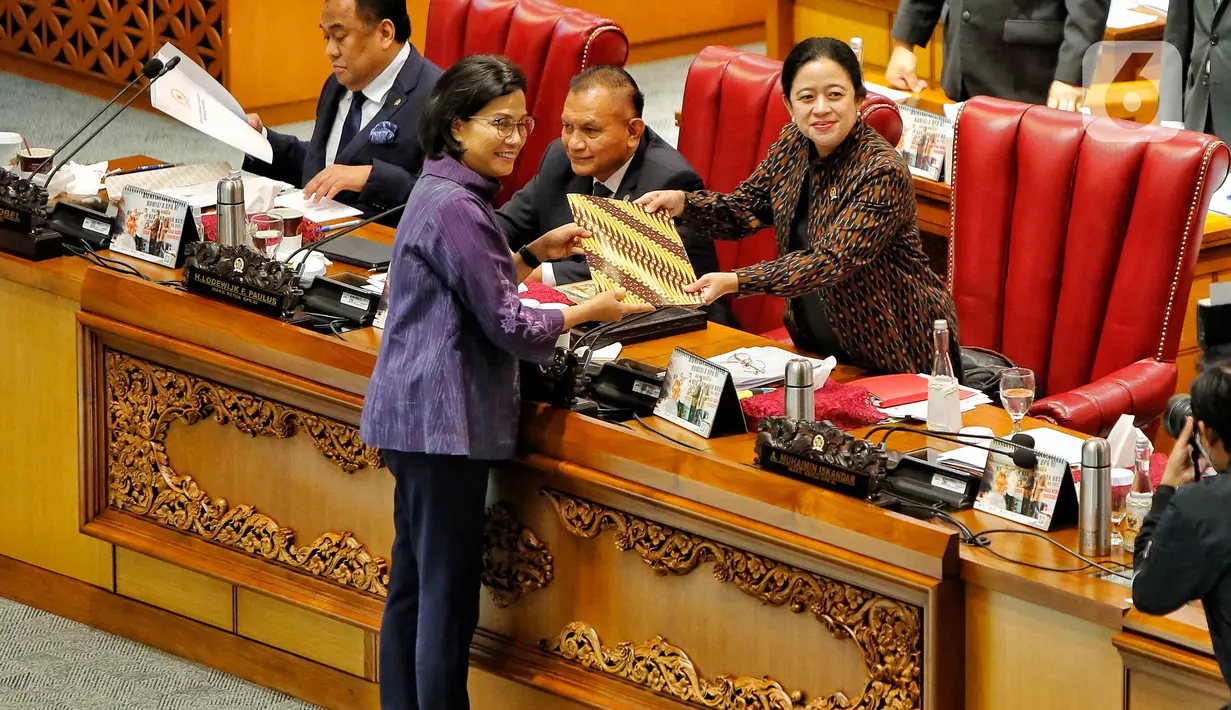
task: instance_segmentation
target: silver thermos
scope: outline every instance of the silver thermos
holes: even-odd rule
[[[808,359],[793,359],[787,363],[785,374],[785,416],[789,419],[803,421],[815,421],[814,381],[813,365]]]
[[[1111,450],[1108,442],[1100,437],[1085,441],[1082,447],[1079,522],[1079,553],[1088,557],[1107,556],[1111,550]]]
[[[245,209],[245,201],[244,188],[240,171],[232,170],[229,175],[218,182],[217,189],[217,243],[224,246],[238,246],[247,244],[247,217]]]

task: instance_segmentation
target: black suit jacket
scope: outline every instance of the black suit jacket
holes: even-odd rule
[[[417,136],[421,112],[442,71],[411,46],[409,56],[374,119],[362,129],[349,144],[339,147],[335,163],[347,165],[371,165],[373,169],[367,183],[361,192],[345,191],[336,196],[338,200],[356,207],[371,215],[405,203],[422,167],[424,158]],[[249,156],[245,158],[244,167],[247,171],[303,187],[325,167],[326,146],[336,118],[339,102],[347,90],[331,75],[325,82],[318,105],[314,132],[310,141],[268,130],[268,138],[273,148],[273,163],[268,163]],[[369,137],[372,127],[386,120],[398,127],[395,142],[380,145],[370,142]],[[389,222],[396,225],[396,214]]]
[[[942,84],[948,98],[961,101],[981,94],[1028,103],[1045,104],[1053,80],[1081,86],[1083,78],[1083,58],[1086,51],[1103,38],[1111,0],[948,0],[944,29]],[[927,45],[945,6],[945,0],[900,0],[892,32],[894,38],[919,46]]]
[[[561,141],[557,139],[546,149],[537,175],[496,212],[498,221],[515,251],[551,230],[574,221],[566,195],[570,193],[592,194],[593,178],[574,174]],[[683,156],[647,126],[640,143],[615,195],[616,199],[635,199],[654,190],[682,190],[689,192],[704,189],[703,180]],[[686,229],[679,229],[688,255],[697,275],[719,271],[717,256],[712,240],[698,238]],[[589,271],[583,257],[552,262],[557,282],[562,284],[590,279]]]

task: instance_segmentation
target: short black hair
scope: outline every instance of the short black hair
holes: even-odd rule
[[[843,68],[850,78],[857,99],[861,101],[867,96],[859,61],[852,48],[843,41],[830,37],[813,37],[803,40],[794,46],[784,61],[781,77],[781,85],[784,96],[790,101],[792,87],[799,70],[808,63],[821,59],[830,59]]]
[[[1207,368],[1195,379],[1190,389],[1192,416],[1195,422],[1204,422],[1207,428],[1213,431],[1231,447],[1231,400],[1231,363],[1224,362],[1219,365]]]
[[[371,26],[377,25],[385,19],[391,20],[395,29],[395,41],[403,43],[409,41],[412,32],[410,19],[405,0],[355,0],[357,15]]]
[[[459,160],[465,150],[452,134],[453,121],[460,119],[465,120],[470,118],[492,101],[520,90],[524,92],[527,87],[526,77],[515,63],[503,56],[478,54],[467,56],[454,64],[440,76],[421,115],[419,134],[420,146],[428,158],[437,159],[447,155]]]
[[[637,118],[641,118],[643,114],[645,101],[644,96],[635,80],[627,71],[620,67],[612,65],[597,65],[585,69],[571,79],[569,85],[569,93],[576,93],[599,87],[615,90],[623,90],[627,92]]]

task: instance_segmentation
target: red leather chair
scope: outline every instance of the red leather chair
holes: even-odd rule
[[[1087,434],[1106,434],[1121,414],[1132,413],[1140,426],[1159,417],[1177,382],[1175,360],[1209,200],[1228,173],[1229,148],[1213,136],[1086,116],[981,96],[966,103],[960,113],[955,140],[955,177],[952,191],[948,281],[956,302],[962,343],[993,349],[1034,370],[1042,396],[1030,413]]]
[[[584,68],[596,65],[624,66],[628,58],[629,44],[624,32],[615,22],[581,10],[562,6],[548,0],[431,0],[428,17],[425,56],[444,69],[467,55],[485,53],[505,55],[518,64],[528,78],[527,105],[537,124],[521,153],[514,172],[503,181],[504,187],[496,202],[502,203],[536,174],[547,146],[561,134],[560,115],[570,79]]]
[[[757,54],[715,45],[703,49],[689,67],[680,120],[678,149],[698,171],[709,190],[729,192],[755,170],[789,118],[779,85],[782,63]],[[782,340],[787,337],[782,321],[783,299],[766,296],[746,296],[733,301],[733,310],[745,330]],[[777,258],[777,248],[772,229],[767,229],[738,242],[720,241],[716,243],[720,266],[724,271]],[[861,107],[861,116],[894,146],[901,137],[902,123],[896,104],[883,96],[869,93]]]

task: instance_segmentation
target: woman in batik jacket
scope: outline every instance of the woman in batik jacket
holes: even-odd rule
[[[709,273],[687,288],[710,302],[726,294],[767,294],[786,298],[785,324],[797,347],[877,372],[931,372],[933,350],[932,333],[935,320],[946,319],[954,341],[950,349],[957,363],[955,306],[940,277],[930,270],[918,233],[913,182],[904,160],[893,147],[859,117],[859,105],[866,94],[857,58],[847,44],[833,38],[812,38],[799,43],[786,58],[781,78],[785,103],[792,118],[755,172],[731,193],[663,191],[649,193],[638,201],[651,210],[665,209],[698,232],[719,239],[742,239],[765,227],[774,226],[780,258],[725,273]]]

